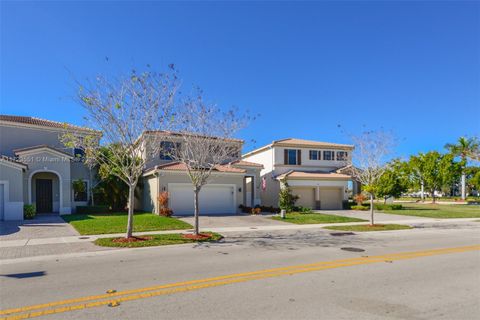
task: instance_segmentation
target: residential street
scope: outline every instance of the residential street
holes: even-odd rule
[[[477,319],[480,312],[480,252],[480,224],[476,222],[444,222],[440,224],[427,224],[412,230],[360,233],[349,235],[335,236],[325,229],[230,232],[222,243],[101,251],[61,256],[33,257],[31,261],[23,260],[1,264],[1,310],[62,301],[64,302],[11,315],[36,316],[52,319],[346,319]],[[110,307],[98,301],[112,301],[116,298],[121,304],[116,307]],[[118,296],[100,298],[109,289],[117,290]],[[360,248],[365,252],[344,251],[345,247]],[[64,306],[80,305],[79,310],[70,311]],[[391,255],[404,252],[417,252],[403,256]],[[88,297],[67,303],[63,300]],[[153,298],[141,294],[155,292]],[[46,315],[47,311],[54,309],[56,314]],[[263,270],[293,266],[289,269]],[[231,276],[214,280],[205,278]],[[127,295],[124,290],[135,290]],[[128,295],[130,301],[121,301]]]

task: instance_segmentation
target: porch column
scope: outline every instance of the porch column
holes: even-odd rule
[[[315,209],[318,210],[321,208],[320,197],[320,188],[321,187],[317,186],[315,188]]]

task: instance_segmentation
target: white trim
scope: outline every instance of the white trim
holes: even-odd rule
[[[56,171],[48,169],[39,169],[30,173],[28,179],[28,203],[32,205],[32,178],[34,174],[43,172],[47,172],[56,174],[58,178],[59,182],[59,214],[67,213],[71,213],[71,211],[66,212],[68,211],[65,210],[71,208],[69,207],[64,208],[63,205],[63,180],[61,175]],[[52,209],[53,207],[53,202],[52,204]]]
[[[15,151],[15,154],[22,155],[30,155],[35,154],[41,152],[45,152],[50,153],[64,157],[71,159],[73,159],[73,156],[67,154],[49,147],[43,146],[41,146],[41,147],[24,150]]]
[[[27,165],[19,163],[17,163],[0,158],[0,164],[3,164],[12,168],[20,170],[27,169]]]

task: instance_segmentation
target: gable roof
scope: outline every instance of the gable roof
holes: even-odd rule
[[[17,160],[10,157],[4,155],[0,155],[0,163],[9,164],[15,167],[23,169],[27,169],[28,167],[27,165]]]
[[[26,116],[6,115],[0,115],[0,121],[11,122],[11,123],[27,125],[32,126],[44,127],[58,129],[63,129],[63,130],[67,129],[80,131],[84,131],[92,133],[100,134],[100,131],[91,129],[86,127],[83,127],[66,123],[59,122],[33,117]]]
[[[242,157],[250,156],[258,153],[273,147],[280,146],[286,147],[303,148],[327,148],[347,150],[353,150],[354,146],[353,145],[324,142],[319,141],[307,140],[295,138],[285,138],[287,139],[276,140],[269,144],[254,150],[246,153]]]
[[[156,170],[177,171],[186,171],[187,169],[186,165],[182,163],[178,162],[172,162],[166,164],[160,165],[147,169],[144,171],[144,175],[148,175],[149,174],[158,171]],[[213,171],[225,173],[244,173],[247,171],[246,170],[238,168],[233,167],[229,165],[217,165]]]
[[[13,150],[13,151],[16,155],[20,155],[35,150],[40,150],[45,149],[48,151],[54,152],[55,153],[59,153],[64,156],[66,156],[70,158],[72,158],[74,157],[70,154],[58,149],[52,147],[47,145],[39,145],[30,147],[22,148],[21,148]]]

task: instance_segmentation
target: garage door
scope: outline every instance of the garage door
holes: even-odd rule
[[[4,195],[4,190],[5,186],[4,184],[0,184],[0,220],[4,220],[4,206],[5,202]]]
[[[340,188],[320,188],[320,207],[321,209],[332,210],[337,210],[342,209],[342,189]]]
[[[203,186],[200,192],[199,197],[200,215],[230,214],[236,214],[235,197],[235,187],[230,185],[217,185],[213,184],[209,185]],[[188,184],[168,184],[168,190],[170,194],[170,204],[169,204],[175,215],[193,215],[194,211],[194,198],[192,185]]]
[[[295,187],[291,189],[293,194],[298,196],[299,197],[295,204],[296,206],[300,206],[304,207],[313,208],[315,207],[315,189],[311,187]]]

